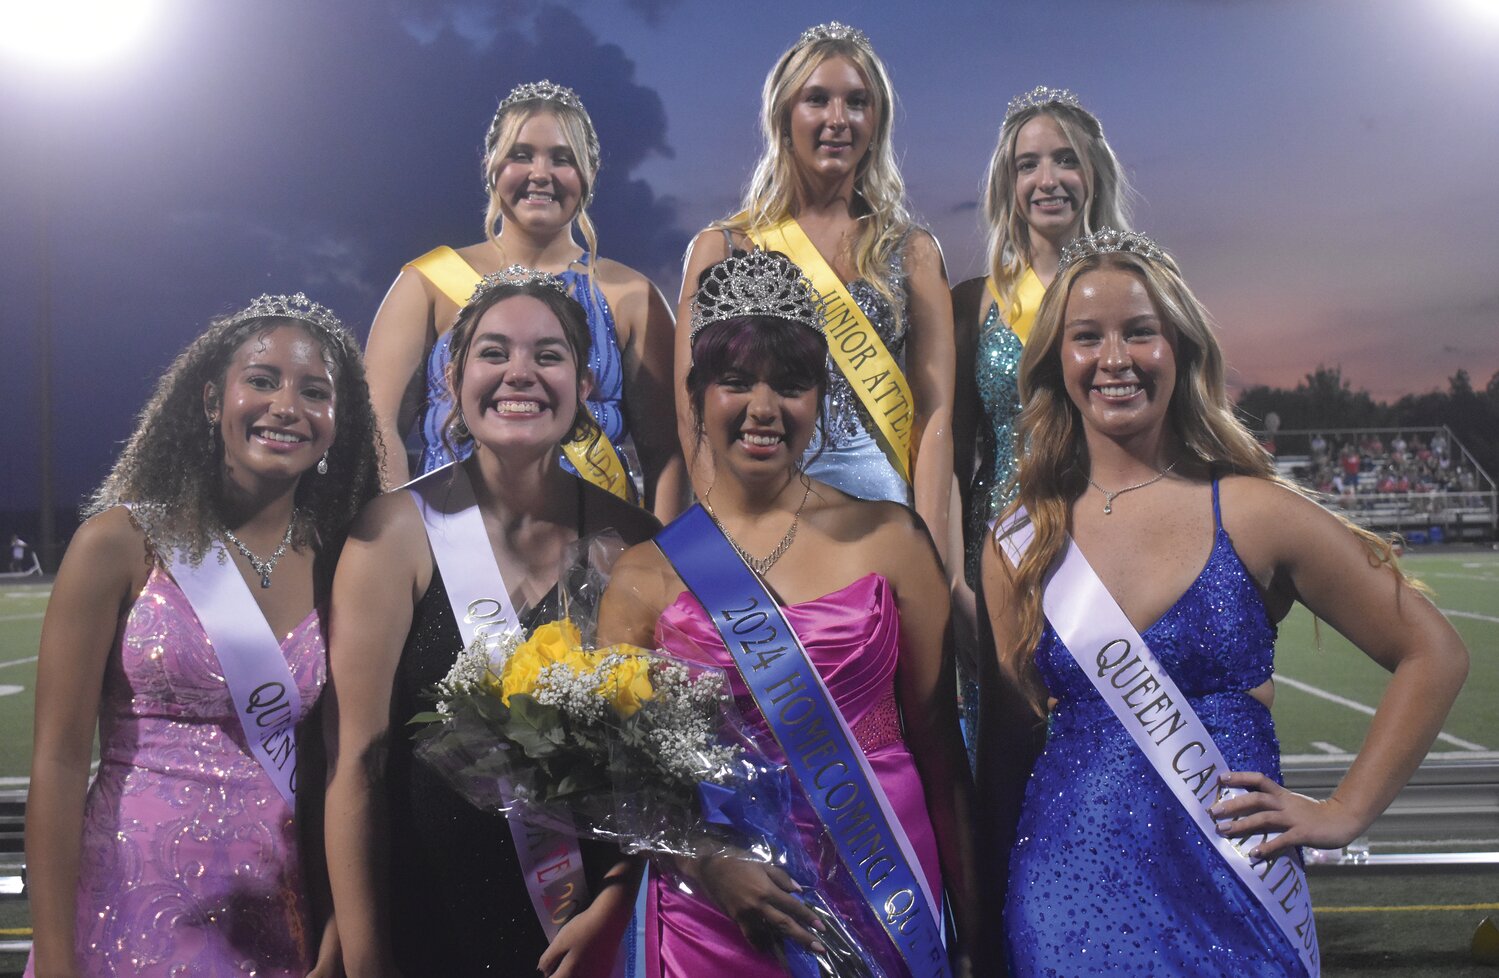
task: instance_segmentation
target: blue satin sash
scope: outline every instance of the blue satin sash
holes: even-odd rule
[[[906,834],[851,731],[782,611],[760,578],[742,560],[701,505],[695,505],[659,533],[655,542],[689,589],[704,606],[775,737],[805,795],[827,831],[861,895],[913,974],[922,978],[950,978],[937,906]]]

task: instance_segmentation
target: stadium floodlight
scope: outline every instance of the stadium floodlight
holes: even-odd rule
[[[132,47],[154,20],[161,0],[0,0],[0,47],[8,58],[41,68],[76,69],[113,61]]]

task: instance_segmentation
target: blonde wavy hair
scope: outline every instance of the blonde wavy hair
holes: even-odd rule
[[[996,285],[1002,304],[1000,311],[1004,317],[1014,305],[1017,283],[1032,262],[1029,228],[1016,202],[1016,144],[1023,125],[1043,114],[1055,120],[1081,163],[1086,198],[1079,235],[1086,235],[1106,226],[1125,231],[1130,228],[1130,200],[1133,194],[1121,164],[1103,134],[1099,120],[1083,108],[1063,102],[1050,102],[1017,111],[1004,120],[984,179],[981,206],[987,227],[988,271]]]
[[[796,161],[789,149],[789,124],[791,108],[808,78],[822,63],[834,57],[846,57],[860,73],[867,86],[876,123],[869,150],[857,166],[854,190],[867,209],[852,255],[856,275],[870,284],[888,304],[899,320],[904,306],[890,269],[913,223],[907,206],[905,186],[896,163],[891,133],[895,98],[886,67],[868,44],[848,37],[800,40],[779,57],[763,85],[760,125],[764,146],[743,196],[740,213],[712,226],[748,234],[769,229],[792,215],[796,199]]]
[[[1278,476],[1271,457],[1237,417],[1227,394],[1222,353],[1208,313],[1182,279],[1178,266],[1169,256],[1152,259],[1134,253],[1112,252],[1086,256],[1065,269],[1047,290],[1019,365],[1019,394],[1023,408],[1018,422],[1017,443],[1023,447],[1012,485],[1014,496],[997,523],[1002,526],[1023,506],[1035,535],[1014,573],[1015,593],[1020,595],[1017,640],[1008,648],[998,649],[1001,663],[1040,713],[1047,697],[1032,657],[1043,630],[1043,579],[1066,546],[1072,503],[1086,490],[1089,461],[1081,418],[1065,387],[1060,353],[1066,304],[1077,280],[1097,269],[1120,269],[1141,279],[1162,322],[1168,324],[1176,337],[1176,383],[1166,415],[1185,458],[1211,470],[1215,476],[1242,475],[1265,479],[1309,497],[1308,493]],[[1419,587],[1399,570],[1389,541],[1338,517],[1366,545],[1372,565],[1389,565],[1403,582]]]
[[[600,163],[600,146],[591,118],[581,105],[575,107],[555,100],[535,98],[515,102],[499,111],[491,125],[486,141],[482,172],[488,194],[484,233],[489,242],[500,248],[496,230],[502,217],[501,199],[497,191],[498,176],[516,142],[524,124],[534,116],[543,113],[552,115],[557,121],[572,155],[581,180],[581,197],[574,220],[584,238],[590,270],[597,256],[597,231],[586,208],[592,199]]]

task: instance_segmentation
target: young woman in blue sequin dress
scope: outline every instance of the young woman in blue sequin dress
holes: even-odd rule
[[[1018,568],[993,544],[983,550],[982,580],[998,660],[1049,717],[1046,743],[1026,790],[1004,912],[1011,971],[1018,975],[1305,975],[1296,947],[1209,838],[1213,824],[1225,839],[1278,831],[1246,855],[1297,857],[1296,846],[1340,847],[1364,832],[1407,780],[1433,741],[1466,675],[1467,651],[1449,623],[1394,565],[1388,543],[1333,515],[1275,475],[1271,460],[1236,418],[1225,393],[1221,354],[1204,312],[1167,255],[1116,233],[1079,239],[1064,256],[1064,268],[1044,300],[1022,359],[1019,492],[1004,519],[1023,506],[1035,535]],[[1206,826],[1193,821],[1088,677],[1042,610],[1044,583],[1070,539],[1201,720],[1233,773],[1218,775],[1218,783],[1247,792],[1212,804]],[[1358,758],[1331,797],[1317,801],[1279,785],[1279,749],[1270,713],[1275,625],[1298,599],[1393,674]],[[1105,614],[1107,603],[1072,609],[1074,618]],[[1070,635],[1074,626],[1064,617],[1054,624]]]
[[[575,92],[546,81],[519,86],[501,103],[486,138],[483,171],[488,197],[484,242],[456,249],[439,248],[405,266],[390,289],[372,325],[366,355],[372,396],[387,449],[382,481],[390,489],[452,460],[442,434],[452,406],[447,394],[448,336],[455,316],[483,275],[516,264],[559,275],[588,313],[592,342],[589,367],[592,380],[587,406],[625,467],[630,468],[629,441],[638,455],[643,485],[642,504],[664,521],[677,515],[684,501],[685,479],[670,392],[673,324],[670,309],[657,288],[638,271],[597,255],[596,234],[587,210],[599,170],[599,144],[591,119]],[[411,429],[420,428],[421,455],[416,472],[409,469],[403,446]],[[586,247],[574,235],[575,224]]]

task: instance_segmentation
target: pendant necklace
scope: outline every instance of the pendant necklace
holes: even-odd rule
[[[1176,463],[1174,461],[1163,470],[1158,471],[1155,476],[1146,481],[1111,492],[1092,480],[1090,476],[1084,476],[1091,486],[1105,495],[1105,503],[1103,509],[1104,515],[1111,515],[1113,499],[1126,493],[1147,487],[1159,481],[1172,471]]]
[[[231,531],[226,528],[222,529],[222,534],[248,561],[256,573],[260,575],[260,587],[267,590],[271,585],[271,576],[277,563],[289,546],[297,519],[298,511],[294,508],[285,533],[280,543],[269,558],[261,559],[254,553]]]
[[[736,541],[716,515],[711,503],[711,487],[704,498],[704,507],[708,513],[735,551],[756,574],[763,577],[787,551],[795,538],[799,525],[800,517],[810,493],[811,483],[808,479],[803,496],[789,529],[780,541],[765,558],[754,558]]]

